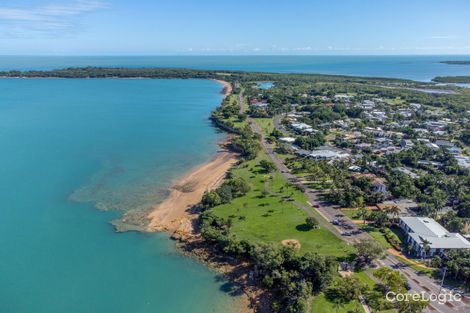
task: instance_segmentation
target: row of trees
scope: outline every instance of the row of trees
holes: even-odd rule
[[[449,277],[465,286],[470,286],[470,251],[466,250],[454,250],[450,251],[443,257],[436,256],[432,259],[431,264],[433,267],[440,268],[447,267],[447,277]]]
[[[258,135],[254,133],[248,125],[240,130],[239,136],[238,136],[232,140],[230,145],[233,150],[241,154],[241,156],[248,160],[256,158],[257,155],[261,148],[260,139]]]
[[[231,178],[227,180],[218,188],[216,190],[205,192],[200,203],[200,208],[204,210],[223,204],[230,203],[233,198],[240,197],[244,195],[250,191],[250,186],[243,178],[237,177],[235,178]]]

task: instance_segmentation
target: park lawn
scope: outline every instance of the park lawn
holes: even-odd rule
[[[344,207],[341,211],[344,215],[353,220],[357,220],[361,218],[357,217],[357,209],[344,209]]]
[[[362,271],[358,272],[354,272],[353,275],[355,277],[365,285],[372,289],[374,288],[376,284],[374,280],[370,277],[369,276],[366,271]]]
[[[336,308],[334,304],[326,299],[325,294],[320,294],[314,298],[311,303],[311,308],[310,312],[315,313],[346,313],[350,311],[355,311],[358,307],[360,312],[364,312],[362,305],[360,305],[359,301],[352,301],[342,307]]]
[[[394,249],[394,248],[386,239],[384,235],[380,230],[380,229],[369,224],[359,224],[358,226],[365,231],[370,235],[385,249]],[[402,238],[403,239],[399,229],[393,228],[390,229],[394,235],[395,239],[401,244],[403,242]]]
[[[265,137],[269,137],[274,129],[274,125],[273,120],[272,118],[253,118],[253,119],[259,126],[263,133]]]
[[[267,155],[262,150],[256,159],[244,163],[240,166],[232,170],[232,174],[243,178],[251,184],[251,190],[245,196],[233,199],[231,203],[218,206],[212,209],[215,215],[232,220],[231,232],[241,239],[257,242],[275,243],[280,245],[282,240],[295,239],[301,243],[301,253],[314,252],[324,255],[329,255],[341,258],[347,257],[354,252],[354,248],[350,246],[323,227],[311,230],[305,230],[305,221],[308,216],[306,212],[296,206],[293,201],[300,203],[309,208],[306,197],[302,192],[287,184],[286,180],[278,171],[271,174],[262,173],[257,165],[260,160],[267,159]],[[317,219],[323,218],[311,208]],[[269,192],[267,196],[262,196],[265,189]]]

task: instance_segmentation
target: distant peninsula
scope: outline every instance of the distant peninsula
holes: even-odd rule
[[[433,82],[446,83],[470,83],[470,76],[438,76],[432,79]]]
[[[447,64],[458,65],[470,65],[470,60],[465,61],[461,61],[453,60],[455,61],[450,60],[448,61],[440,61],[439,63]]]

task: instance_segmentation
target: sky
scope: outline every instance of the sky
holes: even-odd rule
[[[0,0],[0,55],[211,55],[240,54],[281,55],[300,54],[304,55],[369,54],[470,54],[470,1],[465,0],[249,0],[29,0]]]

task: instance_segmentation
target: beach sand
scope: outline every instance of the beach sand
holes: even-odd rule
[[[230,96],[233,90],[233,88],[232,86],[229,82],[221,80],[213,80],[223,85],[223,87],[222,91],[224,95],[224,97]]]
[[[222,151],[211,161],[195,168],[176,182],[172,188],[170,195],[161,203],[152,208],[148,214],[149,224],[146,231],[166,231],[173,235],[176,233],[180,235],[193,235],[193,220],[197,218],[197,215],[191,212],[191,208],[200,202],[204,193],[219,187],[228,171],[237,161],[237,154],[227,151]]]

